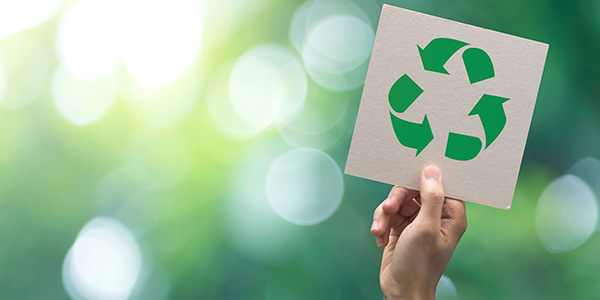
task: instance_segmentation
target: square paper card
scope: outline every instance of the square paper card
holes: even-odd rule
[[[384,4],[379,23],[345,171],[347,174],[418,190],[421,170],[428,164],[437,165],[442,171],[445,193],[449,197],[510,210],[511,204],[548,49],[546,44]]]

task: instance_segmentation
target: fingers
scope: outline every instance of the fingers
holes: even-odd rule
[[[413,197],[409,200],[405,200],[400,210],[399,214],[405,217],[410,217],[412,216],[420,209],[421,205],[418,201],[418,200]]]
[[[466,230],[467,226],[466,207],[464,201],[446,198],[442,212],[442,231],[446,232],[446,234],[450,236],[451,240],[457,243],[460,239]]]
[[[408,190],[404,188],[396,186],[391,191],[387,199],[377,207],[374,213],[373,222],[371,230],[371,233],[376,236],[377,243],[379,247],[384,247],[388,244],[390,229],[398,226],[406,219],[400,214],[403,210],[407,213],[412,211],[414,213],[418,208],[418,203],[413,203],[414,199],[413,199],[419,192],[412,190]],[[403,205],[403,202],[407,204],[406,209]]]
[[[416,218],[416,222],[426,224],[426,228],[435,231],[439,231],[440,227],[442,211],[444,204],[444,192],[440,170],[435,166],[427,166],[421,173],[420,193],[421,209]]]
[[[381,203],[376,209],[374,213],[373,221],[371,229],[371,233],[375,236],[378,247],[382,247],[382,245],[386,242],[385,238],[385,234],[384,234],[389,222],[389,217],[384,214]]]
[[[391,191],[387,199],[381,204],[383,211],[387,214],[397,214],[405,200],[406,199],[411,199],[418,195],[418,192],[414,190],[409,190],[398,186],[394,186]]]

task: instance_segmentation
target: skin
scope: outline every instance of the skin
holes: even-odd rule
[[[403,299],[435,299],[435,292],[438,283],[460,239],[466,230],[467,222],[464,202],[445,197],[441,174],[438,168],[434,166],[428,166],[421,172],[420,187],[420,192],[403,188],[397,186],[393,187],[387,199],[380,204],[375,211],[371,231],[375,235],[378,247],[385,247],[382,258],[382,263],[380,273],[380,283],[383,294],[387,300]]]

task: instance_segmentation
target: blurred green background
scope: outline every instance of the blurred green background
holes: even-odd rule
[[[345,175],[343,171],[382,1],[368,0],[178,0],[174,1],[110,0],[27,0],[0,1],[0,299],[382,299],[377,278],[381,252],[369,232],[373,209],[385,198],[391,186]],[[385,3],[548,43],[550,48],[512,208],[505,211],[468,203],[469,227],[438,286],[438,299],[600,299],[600,236],[597,230],[600,189],[600,57],[600,1],[539,1],[411,0]]]

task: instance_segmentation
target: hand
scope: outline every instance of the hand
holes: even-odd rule
[[[387,199],[379,205],[375,211],[371,231],[376,237],[377,245],[385,248],[382,259],[380,274],[380,283],[383,294],[387,300],[400,299],[435,299],[435,293],[437,285],[459,241],[466,229],[467,223],[464,201],[445,198],[439,169],[434,166],[427,166],[421,174],[420,185],[420,192],[396,186],[392,189]]]

